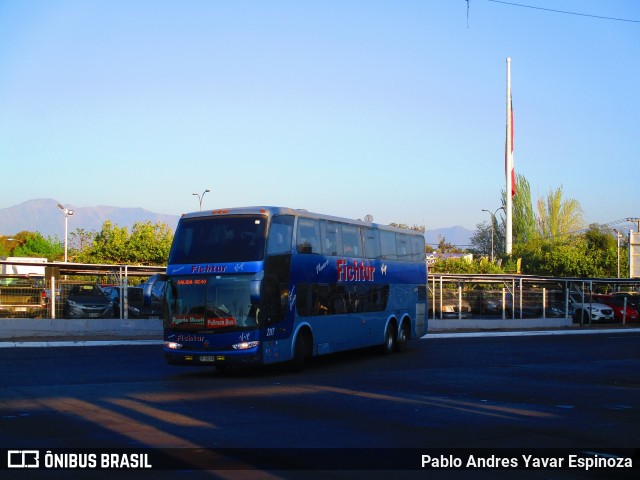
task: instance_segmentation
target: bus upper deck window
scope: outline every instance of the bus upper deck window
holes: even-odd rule
[[[309,253],[320,253],[319,246],[320,245],[319,238],[320,238],[319,231],[319,225],[317,221],[313,219],[303,218],[299,218],[298,225],[296,243],[297,252],[306,254]]]

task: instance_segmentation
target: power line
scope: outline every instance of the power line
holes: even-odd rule
[[[556,13],[560,13],[570,15],[581,16],[606,20],[618,21],[636,23],[640,23],[640,20],[627,19],[621,18],[611,17],[574,12],[553,9],[522,4],[504,1],[502,0],[487,0],[491,2],[503,4],[520,7],[533,9],[552,12]]]

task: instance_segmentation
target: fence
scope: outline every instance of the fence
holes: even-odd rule
[[[543,325],[568,325],[573,321],[582,325],[591,323],[596,320],[590,315],[584,315],[581,310],[578,316],[574,307],[577,303],[597,303],[591,298],[609,302],[609,296],[601,297],[595,294],[608,294],[624,292],[633,292],[629,295],[621,296],[618,303],[622,303],[622,308],[612,308],[615,312],[613,322],[636,322],[640,313],[626,315],[629,310],[638,308],[637,302],[640,297],[640,279],[594,278],[569,278],[541,277],[518,275],[452,275],[435,273],[429,276],[430,319],[439,321],[475,319],[492,320],[494,325],[500,325],[494,320],[502,320],[504,325],[513,325],[514,320],[551,320]]]
[[[81,318],[86,319],[109,318],[147,318],[160,315],[157,309],[153,310],[150,305],[145,305],[141,288],[137,286],[142,284],[152,275],[166,271],[165,267],[143,266],[60,263],[46,263],[43,269],[44,275],[30,274],[10,274],[0,275],[0,317],[33,318]],[[10,264],[28,267],[27,261]],[[2,260],[0,264],[9,264]]]
[[[455,275],[431,273],[428,280],[429,308],[430,325],[451,325],[455,322],[474,319],[489,320],[495,325],[513,326],[517,320],[533,326],[533,320],[548,320],[550,325],[565,325],[573,319],[581,324],[591,324],[592,317],[575,318],[572,299],[579,297],[583,299],[593,294],[625,291],[640,292],[640,279],[594,278],[560,278],[517,275]],[[44,276],[30,275],[0,275],[0,317],[28,317],[56,319],[69,318],[95,319],[104,318],[123,319],[160,317],[159,304],[145,305],[140,286],[152,275],[164,272],[166,267],[144,266],[80,264],[70,263],[46,263]],[[89,301],[93,293],[102,301]],[[104,294],[95,291],[99,287]],[[28,262],[18,263],[29,266]],[[0,261],[3,265],[10,262]]]

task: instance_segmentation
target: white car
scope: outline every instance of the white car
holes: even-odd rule
[[[609,306],[602,303],[592,302],[589,296],[585,295],[584,297],[571,295],[571,305],[574,311],[573,316],[574,323],[605,322],[613,322],[615,319],[613,309]]]
[[[441,305],[439,297],[435,299],[432,304],[435,309],[435,314],[434,318],[461,318],[466,319],[471,317],[471,307],[469,302],[464,298],[459,300],[457,296],[443,296]]]

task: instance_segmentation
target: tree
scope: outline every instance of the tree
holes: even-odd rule
[[[62,243],[56,238],[49,237],[45,239],[40,233],[23,231],[17,234],[14,239],[16,245],[11,251],[11,256],[24,257],[45,257],[50,261],[59,260],[63,257],[64,251]]]
[[[129,257],[127,251],[127,243],[129,235],[126,227],[119,227],[111,222],[110,220],[106,220],[103,224],[101,231],[96,233],[92,243],[89,247],[77,253],[76,261],[83,263],[115,263],[124,264],[129,263]]]
[[[491,253],[492,237],[492,231],[491,225],[486,222],[481,223],[476,225],[476,230],[470,240],[472,250],[475,254],[490,257]],[[494,245],[494,252],[495,248],[495,242]],[[493,233],[495,236],[495,231]]]
[[[13,241],[14,239],[12,237],[0,236],[0,257],[11,256],[11,253],[15,245],[13,245]]]
[[[407,229],[414,230],[420,232],[424,234],[426,231],[426,226],[424,225],[420,225],[414,224],[413,226],[409,226],[405,224],[392,223],[388,224],[393,227]]]
[[[516,178],[516,190],[517,194],[513,197],[512,210],[512,235],[514,244],[521,244],[525,243],[536,236],[537,232],[537,222],[532,203],[529,183],[523,175],[517,173]],[[504,240],[504,233],[506,226],[506,219],[502,216],[502,228],[499,232]],[[502,205],[506,210],[506,195],[504,190],[502,193]],[[502,248],[496,251],[505,252],[503,243]]]
[[[448,242],[447,242],[445,237],[438,235],[439,242],[438,243],[437,252],[445,254],[448,253],[464,253],[464,250],[463,250]]]
[[[583,227],[582,212],[579,202],[574,199],[563,200],[562,195],[562,186],[548,192],[546,199],[538,199],[538,213],[537,222],[539,235],[545,238],[556,239],[576,231]]]
[[[504,273],[501,267],[491,262],[487,258],[483,258],[470,260],[463,258],[438,258],[429,268],[429,272],[434,273],[463,274],[491,274]]]
[[[152,225],[151,222],[136,222],[133,227],[131,235],[128,242],[129,251],[133,258],[136,258],[138,262],[155,265],[162,265],[167,263],[173,236],[173,232],[167,224],[159,223]]]
[[[93,231],[89,231],[79,228],[69,234],[69,244],[68,246],[70,251],[81,252],[84,250],[89,248],[93,242],[98,232]]]
[[[514,247],[514,256],[522,257],[522,265],[523,273],[547,276],[574,277],[598,277],[602,278],[617,277],[617,241],[605,226],[592,225],[585,233],[560,236],[560,238],[544,238],[540,236],[524,244],[519,244]],[[621,264],[621,275],[628,271],[628,264],[626,260],[626,252],[623,248],[620,256]]]
[[[167,262],[173,234],[169,226],[163,223],[139,222],[133,224],[131,235],[126,227],[119,227],[108,220],[103,223],[101,231],[94,233],[79,231],[74,239],[81,242],[91,242],[83,248],[77,252],[75,260],[82,263],[105,263],[163,265]]]

